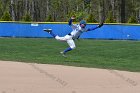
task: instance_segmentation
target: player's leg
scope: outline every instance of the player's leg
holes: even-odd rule
[[[56,40],[61,41],[65,41],[63,42],[67,41],[67,38],[65,37],[61,37],[57,35],[55,38]]]
[[[47,32],[53,36],[56,40],[61,41],[68,41],[66,40],[71,39],[71,36],[67,35],[65,37],[61,37],[57,35],[55,35],[52,31],[52,29],[42,29],[46,32]]]
[[[75,43],[73,39],[69,40],[67,40],[68,45],[70,46],[69,49],[66,49],[65,52],[67,52],[76,48],[76,47]]]
[[[61,41],[67,42],[69,40],[73,40],[71,35],[67,35],[63,37],[61,37],[57,35],[55,38],[56,40]]]
[[[56,40],[61,41],[67,41],[67,42],[70,47],[69,47],[63,51],[59,53],[61,53],[65,58],[67,56],[65,55],[67,52],[72,50],[76,47],[71,35],[67,35],[63,37],[61,37],[57,35],[55,35],[52,31],[52,29],[44,29],[44,31],[45,31],[52,35]]]
[[[53,36],[55,39],[56,35],[52,32],[52,29],[43,29],[43,31],[47,32]]]
[[[62,56],[67,56],[65,54],[70,51],[76,48],[75,43],[73,39],[69,39],[71,40],[67,40],[67,42],[70,47],[66,48],[65,50],[60,53],[64,55]]]

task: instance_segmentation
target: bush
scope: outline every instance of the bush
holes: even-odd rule
[[[11,17],[9,12],[5,12],[1,18],[1,21],[12,21]]]
[[[76,21],[78,22],[84,19],[85,17],[85,13],[83,12],[77,12],[76,15]]]
[[[109,12],[107,19],[104,21],[107,23],[116,23],[116,22],[113,17],[112,12]]]
[[[32,20],[31,16],[27,13],[26,13],[24,17],[23,15],[22,21],[29,22],[33,21]]]
[[[76,18],[74,21],[74,22],[78,22],[84,19],[85,17],[86,19],[87,13],[82,11],[83,12],[79,12],[73,11],[69,14],[68,13],[67,19],[68,19],[73,16],[77,17]]]
[[[97,22],[94,17],[93,14],[89,14],[88,18],[86,20],[87,22],[92,23],[97,23]]]
[[[51,15],[49,15],[46,19],[47,22],[53,22],[53,19]]]
[[[137,23],[137,20],[135,16],[131,16],[128,20],[128,23]]]

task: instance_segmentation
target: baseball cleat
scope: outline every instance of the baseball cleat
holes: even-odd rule
[[[43,29],[43,31],[50,33],[51,33],[52,29]]]
[[[63,51],[59,53],[62,54],[63,57],[67,57],[66,54],[66,52],[65,54]]]

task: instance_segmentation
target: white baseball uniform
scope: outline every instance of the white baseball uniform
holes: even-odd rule
[[[85,20],[81,20],[80,23],[81,24],[72,24],[72,19],[70,19],[69,22],[69,24],[72,28],[72,32],[63,37],[61,37],[57,35],[56,35],[49,29],[47,29],[43,30],[46,31],[52,35],[56,40],[63,41],[67,42],[69,46],[68,48],[61,52],[60,52],[65,58],[65,54],[69,51],[74,50],[72,49],[76,48],[76,46],[74,40],[79,38],[82,33],[85,32],[94,30],[101,27],[103,24],[99,25],[95,27],[92,27],[87,29],[85,28],[86,24],[86,21]]]
[[[71,49],[72,47],[72,49],[76,48],[76,46],[74,40],[79,38],[82,33],[87,31],[87,29],[86,28],[82,28],[81,29],[80,24],[74,24],[70,25],[72,28],[72,32],[67,35],[63,37],[59,37],[58,35],[54,38],[60,41],[64,41],[67,42]]]

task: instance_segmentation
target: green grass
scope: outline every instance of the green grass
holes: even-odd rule
[[[0,60],[20,61],[21,62],[33,62],[47,64],[52,64],[69,65],[74,66],[91,67],[98,68],[113,69],[131,71],[135,71],[139,72],[140,70],[140,56],[139,58],[140,52],[140,42],[138,41],[123,41],[105,40],[100,40],[82,39],[76,42],[77,48],[74,50],[68,53],[68,57],[66,58],[63,57],[58,53],[67,47],[69,46],[67,44],[63,42],[59,42],[54,39],[42,38],[0,38]]]

